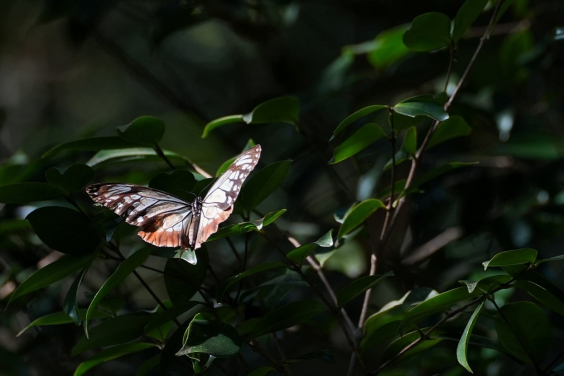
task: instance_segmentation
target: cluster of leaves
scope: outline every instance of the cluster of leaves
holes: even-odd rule
[[[259,206],[279,189],[291,169],[291,160],[273,162],[253,173],[244,186],[233,210],[244,222],[223,226],[207,243],[226,238],[225,244],[240,262],[238,270],[220,278],[213,273],[215,261],[205,246],[195,253],[141,246],[129,226],[105,209],[90,208],[83,189],[99,172],[108,176],[116,165],[133,162],[145,167],[162,160],[170,171],[157,173],[148,180],[148,185],[188,200],[202,193],[213,178],[188,158],[159,146],[166,127],[162,120],[147,115],[116,129],[118,136],[88,138],[58,145],[42,155],[43,162],[95,152],[85,164],[76,163],[64,170],[55,167],[45,170],[43,182],[26,181],[25,173],[0,187],[0,201],[10,208],[27,204],[26,222],[16,218],[6,225],[9,231],[27,230],[27,222],[44,245],[65,255],[24,279],[10,295],[8,310],[33,293],[76,274],[63,300],[63,311],[45,315],[31,322],[20,334],[34,327],[75,323],[82,326],[84,333],[72,348],[72,356],[99,349],[76,368],[75,375],[80,375],[101,364],[139,351],[149,355],[136,374],[165,373],[179,363],[199,374],[222,366],[218,358],[234,358],[249,375],[258,376],[274,372],[289,374],[294,363],[311,360],[333,360],[334,354],[321,348],[288,359],[281,348],[279,357],[270,354],[269,345],[281,347],[279,334],[298,325],[327,334],[327,327],[340,327],[353,356],[349,372],[359,369],[375,374],[408,357],[447,341],[457,342],[456,358],[461,366],[472,373],[469,346],[499,351],[520,364],[531,365],[540,375],[562,368],[548,357],[553,333],[546,313],[537,303],[559,315],[564,315],[564,293],[536,270],[541,263],[562,260],[564,256],[540,259],[535,249],[523,248],[499,253],[483,264],[485,269],[495,268],[491,275],[474,281],[459,281],[463,286],[439,293],[429,288],[414,288],[398,300],[392,300],[366,318],[372,291],[395,275],[391,272],[375,274],[385,268],[377,263],[393,228],[394,214],[400,212],[405,202],[439,177],[473,163],[449,161],[414,176],[426,151],[454,138],[468,136],[472,130],[462,115],[449,115],[449,106],[457,92],[413,96],[393,104],[372,104],[354,112],[339,123],[328,142],[335,147],[326,168],[363,157],[361,153],[379,141],[387,141],[393,149],[388,162],[377,168],[391,177],[389,184],[367,199],[351,203],[337,219],[335,240],[331,229],[317,241],[301,245],[274,223],[287,211],[281,208],[263,216]],[[387,30],[378,36],[367,56],[374,66],[383,70],[410,52],[448,50],[451,63],[460,38],[486,8],[487,0],[466,0],[453,20],[441,13],[429,13],[416,17],[410,26]],[[298,134],[308,134],[300,119],[300,100],[287,95],[266,101],[245,114],[227,116],[208,122],[203,131],[204,138],[227,125],[285,123],[294,126]],[[351,242],[360,239],[370,241],[380,236],[379,250],[372,244],[372,267],[369,275],[354,279],[335,292],[324,276],[325,264]],[[156,299],[156,308],[151,311],[124,309],[124,302],[113,293],[132,274]],[[79,308],[79,289],[94,266],[119,260],[119,265],[91,296],[87,308]],[[164,259],[163,279],[168,299],[161,302],[139,272],[150,258]],[[248,242],[256,237],[262,239],[270,257],[247,266]],[[352,323],[348,310],[364,296],[358,327]],[[526,292],[531,301],[507,302],[508,293],[516,289]],[[251,370],[244,357],[251,351],[265,358],[263,363]],[[511,2],[496,2],[490,27],[497,21]],[[387,217],[380,230],[368,224],[379,214]],[[244,238],[244,254],[242,260],[233,244]],[[398,169],[411,163],[410,173],[398,178]],[[222,174],[234,158],[223,163],[214,175]],[[344,49],[344,57],[359,52],[352,47]],[[368,355],[377,350],[381,355],[376,363]],[[156,38],[163,38],[167,31],[161,28]],[[323,292],[313,274],[319,275]],[[255,145],[250,139],[244,150]]]

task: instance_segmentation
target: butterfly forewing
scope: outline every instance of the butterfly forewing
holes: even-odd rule
[[[261,151],[260,144],[240,155],[212,186],[203,200],[198,198],[192,203],[186,202],[165,192],[136,185],[105,183],[87,186],[87,192],[94,201],[107,207],[125,218],[126,223],[142,227],[139,235],[146,241],[157,246],[189,248],[195,250],[212,234],[217,231],[219,224],[227,219],[233,210],[233,205],[244,181],[257,164]]]

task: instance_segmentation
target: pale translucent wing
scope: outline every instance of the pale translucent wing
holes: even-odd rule
[[[227,219],[233,210],[234,203],[238,195],[245,180],[257,164],[260,157],[261,149],[260,144],[241,154],[219,178],[212,186],[203,200],[201,214],[199,221],[198,235],[195,242],[195,248],[199,248],[201,244],[212,234],[218,230],[219,224]]]
[[[124,218],[127,223],[142,227],[142,231],[138,233],[145,241],[158,246],[190,248],[191,243],[187,233],[193,218],[192,204],[183,201],[162,191],[135,185],[125,184],[95,184],[87,187],[87,192],[94,201],[107,207]]]

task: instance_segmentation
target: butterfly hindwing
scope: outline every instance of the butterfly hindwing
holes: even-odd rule
[[[193,203],[186,202],[165,192],[136,185],[105,183],[91,185],[87,187],[87,192],[94,201],[112,210],[117,214],[123,217],[127,223],[143,228],[138,234],[146,241],[157,246],[190,248],[194,250],[198,248],[207,240],[209,236],[217,231],[219,224],[227,219],[233,210],[233,206],[244,181],[257,164],[261,153],[260,144],[241,154],[229,167],[212,185],[204,199],[197,197]]]

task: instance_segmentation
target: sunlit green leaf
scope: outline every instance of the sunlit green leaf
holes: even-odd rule
[[[386,30],[377,35],[373,42],[373,47],[370,52],[368,52],[367,57],[372,66],[378,69],[384,69],[404,57],[409,51],[403,42],[403,35],[409,25],[401,25],[390,29]]]
[[[387,106],[383,105],[371,105],[357,111],[350,115],[341,122],[335,130],[331,139],[332,140],[337,134],[341,132],[347,127],[354,122],[372,113],[382,109],[387,108]]]
[[[448,113],[443,108],[444,103],[442,103],[443,95],[440,94],[436,96],[424,95],[409,98],[400,102],[394,106],[394,111],[402,115],[412,117],[421,116],[425,116],[438,121],[443,121],[449,118]]]

